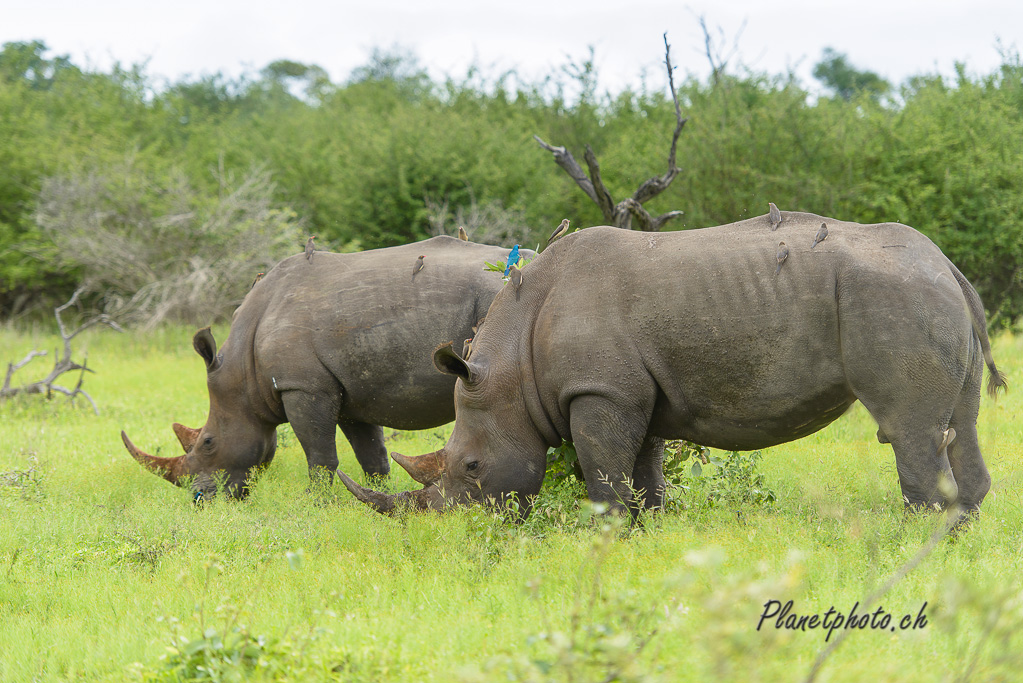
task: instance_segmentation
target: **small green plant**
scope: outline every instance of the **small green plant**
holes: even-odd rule
[[[116,563],[141,568],[153,573],[157,570],[163,557],[178,545],[172,532],[170,540],[148,538],[136,530],[128,530],[118,531],[115,536],[119,541],[113,550]]]
[[[577,510],[577,528],[592,528],[595,520],[598,524],[588,555],[579,569],[574,593],[567,615],[550,613],[545,605],[549,599],[543,595],[543,579],[538,577],[526,583],[526,592],[539,606],[541,617],[540,629],[527,637],[525,654],[520,653],[491,659],[478,674],[481,680],[490,680],[490,676],[500,671],[503,679],[511,681],[575,681],[579,680],[642,681],[657,680],[658,674],[644,653],[669,620],[686,613],[674,597],[648,606],[633,590],[613,591],[604,586],[602,570],[626,524],[626,519],[618,515],[603,516],[607,509],[603,504],[586,502]],[[467,680],[476,680],[476,674],[469,674]]]
[[[154,680],[195,681],[224,681],[243,680],[257,668],[272,646],[265,637],[253,635],[239,620],[242,614],[242,607],[228,607],[229,616],[222,630],[207,624],[207,602],[211,581],[224,570],[222,565],[212,557],[204,565],[204,576],[202,592],[198,599],[195,610],[199,628],[199,637],[186,636],[179,620],[172,617],[167,620],[172,630],[171,642],[164,657],[162,669],[154,676]]]
[[[712,505],[721,504],[739,505],[744,504],[767,506],[776,502],[776,495],[773,490],[765,486],[763,473],[758,470],[758,463],[762,455],[760,451],[742,452],[731,451],[722,458],[711,461],[718,466],[711,479],[708,499]]]
[[[547,466],[546,475],[549,480],[556,481],[570,476],[580,481],[584,480],[573,441],[563,440],[561,446],[549,449],[547,455]]]
[[[46,497],[43,485],[43,478],[37,467],[38,463],[35,456],[30,456],[30,466],[26,469],[14,469],[4,472],[0,472],[0,499],[12,496],[28,501],[41,501]]]
[[[211,581],[225,569],[213,556],[204,565],[203,586],[195,607],[198,635],[190,634],[176,617],[159,618],[169,624],[171,632],[170,644],[156,669],[138,665],[143,680],[156,681],[229,683],[253,680],[282,680],[287,681],[318,680],[348,673],[344,680],[374,680],[372,673],[364,679],[360,676],[362,667],[349,654],[335,646],[322,647],[322,642],[334,634],[317,623],[323,617],[337,617],[330,609],[314,610],[315,618],[305,630],[280,636],[269,636],[255,633],[241,621],[254,594],[241,604],[221,603],[213,612],[223,615],[223,625],[214,626],[207,615]],[[305,563],[305,550],[299,548],[287,551],[284,555],[290,570],[301,573]],[[329,598],[335,600],[338,594],[332,593]]]
[[[554,530],[569,532],[578,529],[580,501],[586,498],[587,492],[584,482],[572,476],[563,476],[559,478],[549,477],[540,492],[532,501],[532,508],[529,517],[523,522],[521,527],[524,532],[537,537],[542,537]]]
[[[665,443],[663,468],[667,489],[665,508],[670,511],[685,510],[688,506],[684,499],[702,499],[709,506],[728,504],[770,505],[776,501],[776,493],[764,484],[764,475],[758,470],[758,463],[762,455],[759,451],[745,452],[732,451],[719,457],[705,447],[682,440],[672,440]],[[583,481],[583,474],[573,442],[564,440],[561,446],[549,449],[547,456],[547,481],[551,483],[567,480]],[[712,465],[713,469],[705,470],[705,465]]]
[[[710,463],[709,449],[687,441],[679,440],[670,440],[665,443],[663,468],[666,481],[671,485],[680,486],[685,486],[691,479],[700,477],[702,473],[702,465]]]
[[[484,271],[489,272],[498,272],[503,274],[507,266],[506,261],[500,261],[493,263],[484,261],[485,264]],[[517,263],[520,269],[524,269],[526,265],[531,262],[532,259],[523,258],[521,255]],[[503,278],[507,281],[507,275]]]
[[[219,681],[244,680],[264,662],[273,657],[275,644],[268,642],[264,636],[253,636],[243,624],[223,633],[214,628],[208,628],[197,638],[191,639],[179,633],[168,648],[169,655],[165,661],[163,672],[165,680],[192,681]]]
[[[664,471],[667,488],[664,508],[669,511],[686,510],[689,506],[750,505],[768,506],[775,502],[777,493],[765,485],[763,473],[759,471],[758,464],[762,455],[760,451],[744,452],[732,451],[719,456],[704,447],[684,441],[668,441],[665,446]]]

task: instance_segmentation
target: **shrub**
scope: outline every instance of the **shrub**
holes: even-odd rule
[[[213,199],[202,197],[180,172],[172,171],[164,176],[138,169],[130,160],[119,168],[90,170],[52,177],[44,181],[35,221],[53,245],[58,265],[81,276],[87,293],[95,293],[103,309],[120,320],[136,322],[149,330],[168,318],[201,325],[228,314],[240,302],[257,273],[266,271],[287,254],[299,252],[301,244],[300,225],[292,211],[272,206],[273,181],[268,171],[256,168],[238,182],[223,173],[221,193]]]

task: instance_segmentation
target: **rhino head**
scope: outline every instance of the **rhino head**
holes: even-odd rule
[[[522,392],[522,384],[514,367],[496,367],[485,361],[466,361],[453,351],[452,344],[446,344],[434,351],[434,364],[442,372],[458,376],[455,393],[456,423],[449,441],[441,450],[415,457],[392,453],[392,458],[424,487],[419,490],[390,495],[360,486],[339,470],[339,478],[358,499],[380,512],[389,513],[402,504],[418,509],[442,509],[449,506],[479,502],[517,509],[524,518],[530,512],[530,497],[539,493],[546,470],[547,442],[534,426]]]
[[[174,423],[173,429],[184,451],[183,455],[172,457],[156,457],[136,447],[122,430],[121,434],[126,450],[142,465],[175,485],[191,487],[197,501],[215,494],[218,483],[222,481],[232,496],[241,498],[248,494],[248,480],[251,472],[270,463],[276,451],[276,430],[274,425],[258,418],[246,396],[252,378],[244,376],[246,363],[237,358],[228,363],[217,352],[216,343],[208,327],[194,335],[193,346],[205,362],[210,400],[209,416],[205,424],[197,429]]]

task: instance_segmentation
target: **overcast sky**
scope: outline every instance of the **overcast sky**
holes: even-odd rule
[[[727,54],[737,39],[739,60],[756,70],[779,75],[792,68],[807,87],[817,86],[809,74],[827,45],[846,55],[856,68],[873,70],[894,83],[922,73],[952,74],[955,61],[963,61],[973,74],[991,73],[1001,62],[997,43],[1017,51],[1023,44],[1023,0],[862,0],[838,3],[827,0],[700,0],[693,2],[584,0],[513,0],[496,4],[482,0],[372,0],[357,3],[320,0],[177,0],[161,3],[144,0],[0,0],[0,42],[42,39],[55,55],[69,54],[75,64],[106,70],[115,60],[124,65],[148,61],[148,74],[172,80],[219,72],[232,76],[254,71],[279,58],[323,66],[335,82],[346,80],[352,69],[366,63],[374,47],[411,49],[435,78],[462,77],[473,62],[491,76],[516,68],[527,81],[538,79],[570,61],[581,62],[593,46],[602,87],[614,90],[639,83],[643,72],[654,89],[663,81],[663,32],[668,31],[674,64],[682,71],[706,76],[708,69],[698,17],[703,16]]]

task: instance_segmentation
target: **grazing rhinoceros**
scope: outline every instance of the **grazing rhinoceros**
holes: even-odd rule
[[[992,359],[981,300],[969,282],[927,237],[899,224],[864,225],[789,212],[774,233],[766,216],[714,228],[654,235],[599,226],[562,238],[526,267],[520,288],[506,288],[496,297],[465,361],[447,345],[434,352],[434,363],[443,372],[456,376],[456,424],[447,444],[437,452],[413,458],[393,455],[425,488],[392,496],[361,487],[339,472],[347,487],[361,500],[384,512],[402,501],[421,508],[515,496],[522,503],[542,487],[547,447],[573,440],[591,498],[618,510],[663,504],[663,440],[680,438],[726,450],[760,449],[803,437],[825,427],[859,399],[879,424],[878,439],[893,446],[904,500],[913,506],[943,503],[938,476],[951,473],[963,508],[975,511],[989,489],[990,479],[978,446],[976,427],[984,362],[991,372],[990,392],[1005,384]],[[827,238],[810,249],[824,222],[828,224]],[[788,244],[787,259],[778,258],[780,242]],[[643,491],[642,504],[631,491]]]
[[[176,484],[189,475],[197,497],[216,490],[215,472],[224,472],[228,488],[237,496],[245,495],[247,476],[254,468],[271,463],[276,447],[276,426],[289,421],[307,456],[311,473],[322,467],[332,475],[338,464],[334,426],[340,426],[366,473],[385,474],[390,470],[380,425],[403,429],[424,429],[449,422],[454,418],[453,397],[455,378],[440,375],[431,364],[431,352],[442,342],[469,337],[503,283],[499,274],[484,271],[484,262],[505,260],[509,249],[472,243],[449,237],[436,237],[419,243],[352,254],[317,252],[311,261],[303,253],[284,260],[254,285],[234,315],[229,336],[219,352],[209,328],[197,332],[192,343],[206,365],[210,404],[208,422],[199,430],[173,425],[186,454],[170,458],[153,457],[136,448],[122,431],[125,446],[136,459]],[[424,267],[413,276],[413,268],[421,258]]]

